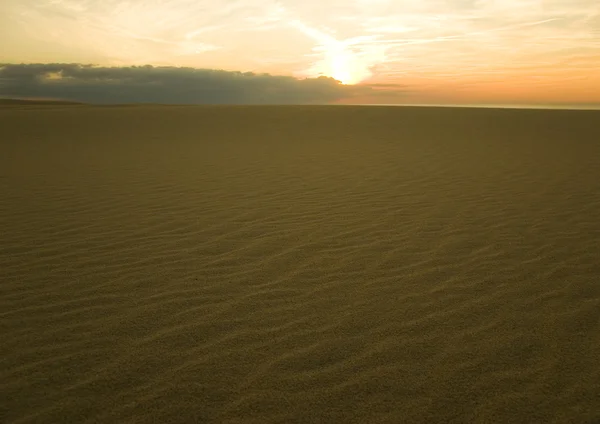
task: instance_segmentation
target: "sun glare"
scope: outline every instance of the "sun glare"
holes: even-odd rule
[[[346,48],[337,48],[329,51],[328,58],[330,68],[329,73],[331,77],[339,81],[343,84],[348,85],[356,84],[369,77],[370,73],[365,65],[361,63],[358,56]]]
[[[303,74],[310,76],[325,75],[333,78],[345,85],[350,85],[359,83],[367,79],[371,76],[371,66],[379,61],[383,56],[383,51],[381,48],[373,49],[372,47],[366,56],[364,50],[356,52],[354,49],[359,42],[372,38],[372,36],[358,37],[342,40],[338,40],[331,35],[320,31],[307,25],[300,21],[294,20],[290,24],[318,42],[318,44],[313,50],[324,56],[323,59],[317,62]]]
[[[356,73],[353,68],[353,59],[348,51],[342,50],[341,51],[333,53],[330,58],[330,62],[331,69],[330,71],[331,77],[339,81],[343,84],[349,85],[350,84],[354,84],[360,81]]]

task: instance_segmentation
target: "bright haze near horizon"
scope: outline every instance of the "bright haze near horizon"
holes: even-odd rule
[[[175,103],[231,103],[478,104],[511,105],[600,105],[600,3],[595,0],[392,0],[334,0],[330,1],[264,0],[4,0],[0,4],[0,97],[56,98],[104,102],[151,101]],[[116,90],[119,81],[135,89]],[[165,93],[150,92],[155,86],[162,86]],[[142,69],[129,67],[151,65]]]

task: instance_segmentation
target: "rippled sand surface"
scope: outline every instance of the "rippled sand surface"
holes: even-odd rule
[[[0,421],[8,423],[403,423],[469,422],[492,423],[598,423],[600,415],[600,112],[374,107],[47,107],[7,107],[0,110]]]

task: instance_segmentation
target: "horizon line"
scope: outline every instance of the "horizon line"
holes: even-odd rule
[[[596,111],[600,110],[600,104],[596,105],[560,104],[485,104],[454,104],[420,103],[416,104],[408,103],[349,103],[293,104],[255,104],[249,103],[213,104],[169,103],[136,102],[114,103],[99,103],[83,102],[74,100],[50,98],[33,98],[5,97],[0,95],[0,104],[4,102],[25,105],[30,104],[47,105],[58,105],[101,106],[187,106],[220,107],[232,107],[236,106],[251,107],[289,107],[300,106],[304,107],[311,106],[317,107],[328,106],[350,106],[355,107],[359,106],[372,107],[398,107],[439,108],[459,108],[482,109],[514,109],[537,110],[589,110]]]

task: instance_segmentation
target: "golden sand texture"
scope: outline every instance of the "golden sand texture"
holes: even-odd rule
[[[600,419],[600,112],[382,107],[119,107],[6,107],[0,111],[0,399],[0,423],[595,423]]]

